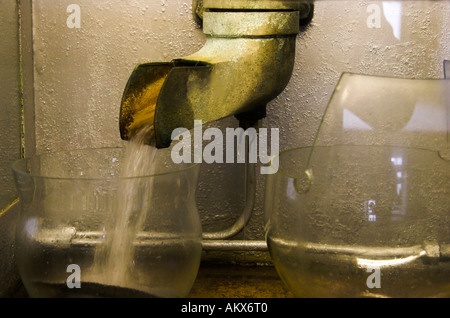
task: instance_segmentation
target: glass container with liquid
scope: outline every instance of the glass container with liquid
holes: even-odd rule
[[[131,154],[134,159],[130,160],[130,149],[121,148],[80,150],[45,154],[17,161],[13,167],[17,187],[20,192],[21,212],[16,234],[16,256],[21,277],[30,296],[35,297],[184,297],[189,293],[197,274],[201,256],[201,226],[195,202],[195,194],[199,170],[199,164],[174,164],[169,150],[153,150],[149,148]],[[127,176],[123,175],[124,165],[135,172]]]
[[[297,297],[450,297],[450,163],[448,139],[449,89],[450,82],[446,80],[415,80],[343,74],[325,113],[313,146],[288,150],[273,159],[278,161],[278,173],[268,176],[265,203],[267,241],[271,255],[279,275]]]

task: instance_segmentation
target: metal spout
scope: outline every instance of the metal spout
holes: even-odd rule
[[[165,63],[151,63],[138,65],[131,75],[124,92],[121,106],[120,123],[121,139],[128,140],[142,126],[153,123],[154,130],[148,141],[160,148],[170,147],[172,139],[172,132],[179,127],[190,129],[194,128],[194,120],[201,120],[205,123],[215,121],[232,115],[251,114],[265,114],[259,110],[282,92],[290,80],[294,64],[296,36],[299,30],[302,5],[300,1],[261,1],[266,5],[262,8],[253,7],[260,1],[229,0],[225,1],[206,1],[202,5],[203,30],[207,38],[205,46],[197,53]]]

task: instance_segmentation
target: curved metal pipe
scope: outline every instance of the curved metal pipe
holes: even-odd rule
[[[207,5],[213,5],[214,1],[205,2],[205,11],[203,15],[203,30],[207,38],[205,46],[198,52],[186,57],[174,60],[168,63],[152,63],[139,65],[133,72],[126,86],[122,100],[120,120],[121,139],[129,139],[141,125],[154,123],[155,144],[159,148],[169,147],[172,140],[172,132],[179,127],[193,129],[194,120],[201,120],[206,123],[230,116],[250,112],[268,103],[282,92],[290,80],[294,65],[296,36],[299,31],[299,10],[287,10],[269,9],[250,11],[241,11],[234,9],[208,9]],[[268,1],[279,4],[284,1]],[[234,0],[224,2],[234,4]]]
[[[312,1],[288,0],[194,0],[195,13],[203,21],[203,30],[207,38],[205,46],[199,51],[189,56],[164,63],[148,63],[137,66],[131,75],[123,95],[120,113],[120,130],[122,139],[127,140],[143,125],[154,124],[154,141],[149,138],[148,142],[154,144],[159,148],[169,147],[172,140],[172,132],[179,127],[193,129],[194,120],[201,120],[205,123],[234,115],[242,122],[253,123],[265,116],[265,105],[281,93],[289,82],[294,66],[296,37],[303,21],[310,21],[313,11]],[[229,229],[213,233],[204,233],[203,238],[219,244],[221,239],[233,237],[243,229],[250,219],[255,201],[256,183],[255,168],[250,164],[246,165],[246,204],[242,214]]]
[[[268,247],[266,241],[262,240],[262,241],[238,240],[227,240],[229,241],[221,240],[207,240],[202,242],[202,246],[203,250],[208,251],[256,251],[264,252],[268,251]]]
[[[207,233],[209,232],[204,232],[202,236],[203,240],[222,240],[234,237],[236,235],[246,226],[249,221],[251,217],[254,206],[256,194],[256,179],[255,168],[253,164],[249,163],[249,152],[251,139],[249,142],[245,143],[246,147],[245,179],[244,181],[246,186],[245,189],[245,206],[243,212],[231,227],[222,231]],[[239,141],[241,142],[245,142],[245,138],[244,138]]]

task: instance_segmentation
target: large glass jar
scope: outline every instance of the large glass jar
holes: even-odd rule
[[[282,279],[297,297],[450,297],[450,228],[449,224],[450,188],[450,162],[442,160],[435,152],[420,149],[376,146],[328,146],[314,149],[315,158],[307,169],[308,161],[312,148],[301,148],[289,150],[280,154],[279,171],[269,177],[267,188],[266,210],[267,222],[267,241],[273,261]]]
[[[450,297],[450,164],[448,131],[450,82],[446,80],[422,80],[379,77],[345,73],[341,77],[324,115],[313,146],[287,150],[273,160],[278,161],[279,169],[277,173],[268,177],[266,193],[266,236],[270,252],[279,274],[297,297]]]
[[[171,160],[170,151],[164,150],[158,151],[154,160],[156,174],[124,178],[117,175],[123,159],[124,150],[120,148],[96,149],[51,153],[17,161],[13,167],[16,183],[20,192],[21,212],[16,234],[16,257],[21,276],[30,297],[184,297],[189,293],[197,274],[201,256],[201,226],[195,202],[195,194],[200,165],[190,164],[176,164]]]

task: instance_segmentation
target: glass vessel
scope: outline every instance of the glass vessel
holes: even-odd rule
[[[266,216],[266,238],[273,261],[281,278],[297,297],[450,297],[450,163],[448,153],[448,134],[449,80],[411,80],[344,74],[341,79],[328,106],[313,146],[288,150],[278,156],[279,171],[267,178],[265,210]]]
[[[107,148],[51,153],[17,161],[13,167],[17,187],[20,193],[21,211],[16,233],[16,256],[21,277],[30,296],[35,297],[184,297],[189,293],[197,274],[201,256],[201,226],[195,202],[195,194],[200,165],[190,164],[176,164],[171,160],[170,151],[164,150],[157,151],[153,162],[155,174],[147,174],[142,171],[134,177],[120,177],[118,172],[124,160],[124,148]]]

